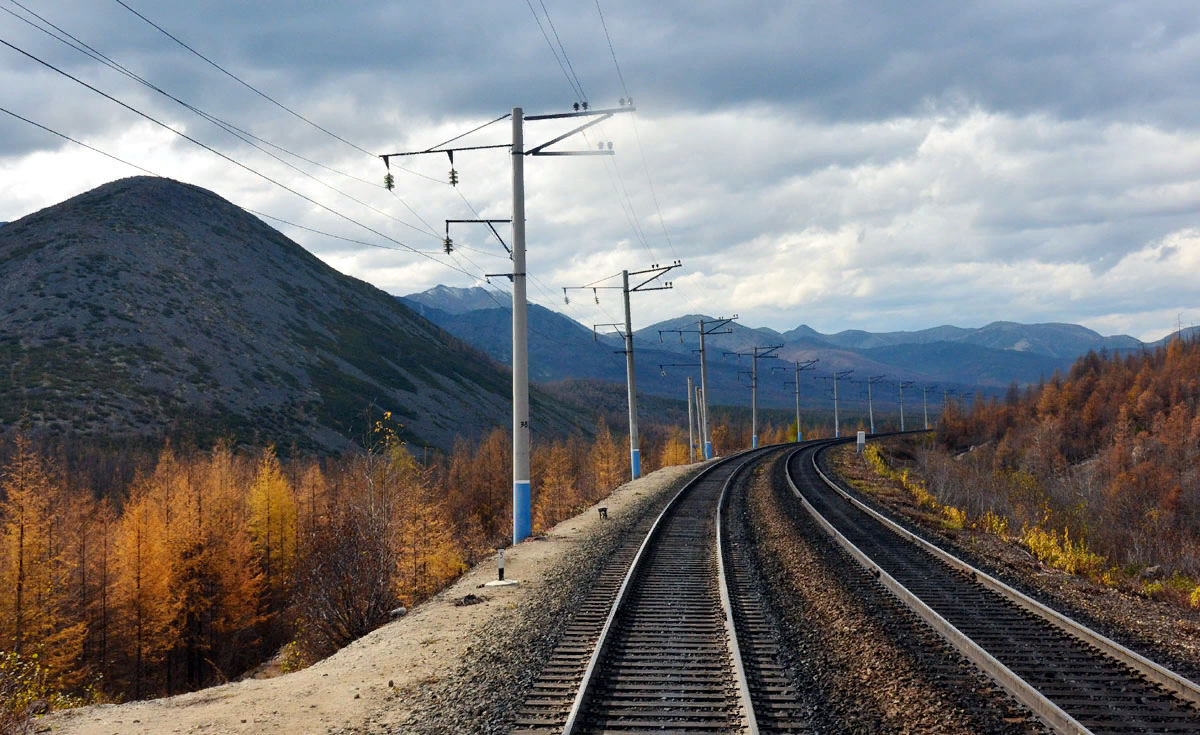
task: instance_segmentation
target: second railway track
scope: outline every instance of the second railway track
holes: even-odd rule
[[[815,462],[822,447],[806,447],[795,451],[788,459],[788,478],[793,490],[846,549],[957,648],[1060,733],[1200,733],[1200,714],[1191,700],[1197,695],[1194,685],[1058,615],[1052,624],[1032,601],[1021,600],[990,581],[985,574],[956,560],[942,561],[909,533],[897,533],[846,493],[834,490]]]

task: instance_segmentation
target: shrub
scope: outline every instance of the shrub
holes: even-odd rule
[[[1107,559],[1089,549],[1084,541],[1072,542],[1069,537],[1069,532],[1065,529],[1060,539],[1056,530],[1047,531],[1037,526],[1027,526],[1022,529],[1021,542],[1040,560],[1052,567],[1069,573],[1089,576],[1101,574],[1107,566]]]

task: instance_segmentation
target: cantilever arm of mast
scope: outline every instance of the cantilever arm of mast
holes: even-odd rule
[[[537,115],[527,115],[523,117],[525,121],[571,118],[576,117],[587,117],[602,116],[611,117],[613,114],[631,112],[635,111],[636,107],[632,105],[628,105],[623,107],[591,110],[584,110],[562,113],[557,113]]]
[[[525,152],[526,155],[615,155],[612,150],[550,152],[544,151],[547,147],[563,140],[604,121],[613,115],[609,114],[590,121]]]
[[[419,155],[423,155],[433,153],[448,153],[461,151],[503,148],[511,148],[512,143],[497,144],[449,148],[438,148],[426,150],[383,154],[378,156],[385,160],[391,157],[398,157]]]
[[[446,237],[449,238],[449,225],[456,223],[482,223],[487,225],[496,238],[510,255],[512,254],[511,248],[507,245],[494,226],[494,223],[511,223],[512,219],[445,219],[446,227]]]

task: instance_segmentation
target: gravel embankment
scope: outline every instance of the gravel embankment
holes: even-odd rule
[[[787,488],[781,460],[750,476],[748,491],[735,493],[730,511],[742,520],[739,542],[755,546],[762,589],[778,631],[783,661],[797,689],[805,693],[809,718],[816,733],[925,733],[1009,735],[1046,732],[1042,725],[951,648],[853,561],[813,522]]]

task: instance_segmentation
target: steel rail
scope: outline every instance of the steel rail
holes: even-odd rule
[[[883,585],[969,660],[978,666],[1016,699],[1030,709],[1040,719],[1058,732],[1076,735],[1093,735],[1090,731],[955,627],[884,570],[834,527],[804,496],[794,482],[790,472],[785,473],[790,489],[817,523],[858,563],[878,578]],[[816,456],[824,447],[812,450],[813,463],[823,480],[830,482],[816,465]],[[785,460],[789,464],[803,449],[797,449]]]
[[[728,644],[737,676],[739,692],[748,735],[759,735],[758,723],[750,691],[750,687],[742,659],[727,580],[726,567],[724,559],[722,512],[730,486],[739,475],[756,458],[747,458],[732,474],[723,485],[716,509],[716,545],[720,598],[724,613]]]
[[[822,469],[818,460],[824,452],[838,442],[830,442],[811,449],[809,457],[815,477],[809,475],[808,484],[819,480],[833,490],[837,497],[884,527],[895,539],[911,542],[914,549],[924,552],[953,571],[969,577],[990,594],[1029,615],[1029,621],[1038,620],[1092,651],[1094,656],[1118,666],[1176,696],[1185,710],[1200,700],[1200,686],[1050,608],[932,544],[851,495]],[[1009,655],[998,652],[993,656],[891,575],[836,528],[799,489],[791,471],[793,460],[798,460],[801,449],[788,454],[785,474],[788,484],[805,509],[851,556],[946,640],[1055,731],[1066,733],[1092,733],[1090,729],[1035,687],[995,657]],[[954,617],[972,629],[978,625],[965,618]],[[865,539],[866,528],[853,530],[853,535]]]
[[[574,699],[562,735],[573,735],[577,733],[589,690],[596,681],[602,659],[612,639],[611,634],[619,612],[626,602],[633,582],[647,550],[655,539],[664,519],[675,507],[681,498],[708,476],[717,470],[752,453],[761,454],[777,447],[743,451],[711,465],[681,488],[658,515],[639,547],[622,582],[599,636]],[[737,473],[736,468],[731,477]]]
[[[1084,641],[1184,699],[1200,704],[1200,685],[1166,668],[1073,620],[956,557],[908,530],[849,494],[821,470],[814,451],[814,467],[823,481],[843,498],[900,536],[907,539],[951,567],[975,577],[977,582],[1008,599],[1020,607],[1038,616],[1067,633]]]

